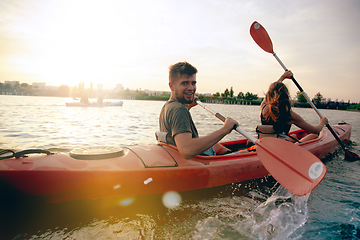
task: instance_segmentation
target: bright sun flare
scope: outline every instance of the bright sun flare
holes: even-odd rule
[[[127,74],[121,66],[135,60],[137,53],[141,52],[141,44],[139,44],[133,39],[138,39],[132,30],[138,22],[126,21],[128,12],[114,12],[113,3],[107,2],[100,4],[90,3],[87,1],[77,1],[75,2],[68,2],[67,6],[63,5],[50,17],[46,6],[39,7],[38,12],[34,13],[30,21],[24,21],[18,27],[19,31],[25,33],[31,48],[35,53],[27,59],[18,60],[21,70],[37,77],[38,81],[46,81],[56,85],[66,84],[72,86],[84,81],[87,86],[90,82],[99,83],[105,79],[113,79],[115,86],[118,76]],[[121,6],[117,6],[116,9],[121,9]],[[43,19],[48,19],[44,23]]]

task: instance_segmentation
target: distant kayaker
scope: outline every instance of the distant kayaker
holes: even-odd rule
[[[237,121],[230,118],[227,118],[223,126],[219,129],[206,136],[199,137],[198,133],[189,111],[190,108],[197,105],[194,101],[196,89],[196,78],[197,68],[186,62],[179,62],[169,67],[169,86],[171,90],[171,95],[169,100],[164,105],[160,113],[159,124],[160,133],[165,133],[166,142],[177,147],[180,153],[185,159],[189,159],[194,156],[201,154],[207,155],[224,154],[230,151],[229,149],[218,143],[221,139],[232,131],[234,125],[238,125]]]
[[[319,125],[314,126],[305,121],[301,116],[292,111],[291,106],[291,101],[289,92],[287,86],[282,82],[286,79],[290,79],[293,75],[291,71],[285,71],[278,80],[270,85],[265,97],[260,106],[261,112],[261,121],[262,125],[272,125],[275,132],[278,138],[282,138],[296,143],[298,139],[296,139],[292,136],[289,138],[288,134],[290,130],[292,124],[294,124],[298,127],[312,134],[306,136],[299,141],[304,142],[311,139],[316,138],[324,126],[328,123],[328,119],[325,117],[319,120]]]
[[[99,104],[103,104],[103,97],[101,94],[97,100],[98,105]]]
[[[80,102],[83,103],[90,104],[87,93],[85,92],[82,96]]]

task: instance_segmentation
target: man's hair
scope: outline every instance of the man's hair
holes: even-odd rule
[[[179,62],[175,64],[174,64],[169,67],[169,81],[173,83],[179,78],[180,78],[180,76],[185,74],[189,76],[193,76],[192,75],[197,73],[197,69],[193,66],[190,64],[186,62]]]

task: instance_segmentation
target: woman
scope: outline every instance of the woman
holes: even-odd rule
[[[282,82],[286,79],[290,79],[293,75],[291,71],[285,71],[285,73],[275,82],[271,84],[261,105],[261,121],[262,125],[272,125],[275,132],[279,138],[283,138],[292,142],[298,141],[292,136],[288,137],[289,132],[292,124],[294,124],[298,127],[310,133],[299,141],[304,142],[316,138],[324,126],[328,123],[328,119],[325,117],[319,120],[319,125],[314,126],[305,121],[301,116],[292,111],[291,106],[291,102],[289,92],[287,88]]]

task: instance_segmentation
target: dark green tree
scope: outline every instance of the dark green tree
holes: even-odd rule
[[[307,101],[303,94],[299,91],[296,93],[296,97],[298,101],[298,102],[303,103]]]
[[[244,100],[244,93],[243,92],[239,92],[237,98],[242,100],[243,98]]]
[[[245,95],[244,99],[247,100],[255,100],[259,97],[258,96],[257,94],[252,94],[254,93],[247,92]]]
[[[224,92],[224,93],[221,94],[222,97],[227,98],[230,94],[229,90],[228,89],[227,87]]]
[[[230,97],[233,98],[234,94],[233,87],[231,87],[230,90]]]
[[[312,100],[312,102],[315,102],[313,103],[318,104],[322,102],[320,101],[324,98],[323,97],[319,91],[317,94],[316,92],[316,94]]]

